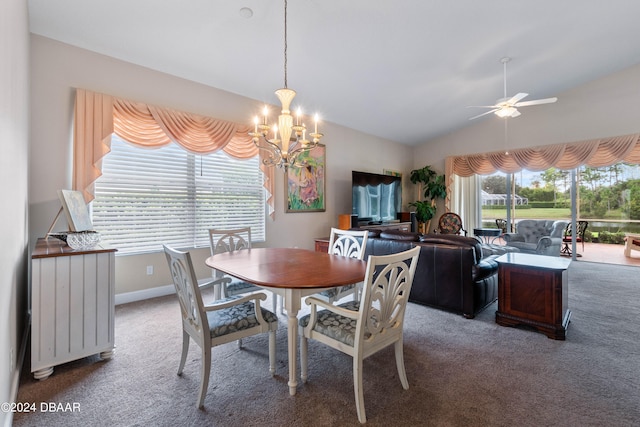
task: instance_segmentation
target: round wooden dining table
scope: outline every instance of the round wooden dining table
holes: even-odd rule
[[[297,375],[296,371],[297,359],[297,315],[301,307],[302,298],[316,293],[324,289],[357,283],[364,280],[367,262],[353,258],[331,255],[327,253],[295,248],[254,248],[213,255],[205,260],[207,266],[269,290],[283,297],[288,319],[288,341],[289,387],[291,395],[295,395],[297,386]]]

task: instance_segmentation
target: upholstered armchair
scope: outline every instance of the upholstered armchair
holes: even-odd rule
[[[559,256],[562,244],[563,233],[568,221],[532,220],[520,220],[516,225],[516,233],[504,233],[506,245],[518,248],[522,252],[542,255]]]

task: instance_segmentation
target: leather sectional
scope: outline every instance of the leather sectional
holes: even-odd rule
[[[383,255],[400,252],[416,246],[421,247],[419,259],[409,300],[413,302],[461,314],[470,319],[497,299],[498,265],[494,260],[497,255],[490,255],[483,259],[482,246],[476,239],[457,235],[422,235],[412,232],[370,230],[365,256],[371,255]]]

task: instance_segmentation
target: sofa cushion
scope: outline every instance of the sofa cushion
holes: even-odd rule
[[[498,271],[498,263],[494,260],[499,256],[495,255],[492,255],[484,259],[474,266],[474,275],[473,279],[476,281],[479,280],[484,279],[493,275]]]
[[[477,262],[481,260],[483,256],[482,246],[480,242],[474,238],[458,235],[436,234],[428,234],[420,237],[420,242],[425,243],[454,245],[456,246],[473,247],[475,252],[475,261]]]
[[[537,243],[515,242],[511,242],[509,245],[523,252],[528,253],[534,253],[535,255],[537,248],[538,244]]]
[[[366,230],[370,233],[368,233],[368,238],[376,238],[380,236],[381,230],[382,229],[373,228],[369,228],[353,227],[349,230],[356,231],[362,231]]]
[[[365,229],[369,231],[368,236],[370,238],[372,238],[379,237],[381,233],[381,230],[379,229]]]
[[[389,231],[384,231],[380,233],[380,238],[387,239],[406,241],[418,241],[420,237],[419,233],[405,231],[395,230],[387,230]]]

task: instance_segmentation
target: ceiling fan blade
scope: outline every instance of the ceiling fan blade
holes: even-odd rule
[[[511,105],[513,105],[517,103],[528,95],[527,93],[519,93],[517,94],[511,98],[505,101],[504,103]]]
[[[557,97],[553,97],[551,98],[541,99],[528,101],[520,102],[513,105],[516,107],[522,107],[534,105],[546,104],[550,103],[554,103],[557,101]]]
[[[483,116],[493,113],[499,110],[500,109],[495,108],[493,109],[488,111],[470,118],[468,119],[471,120],[476,119]]]
[[[515,111],[509,116],[512,118],[514,118],[520,116],[521,114],[516,108]]]

